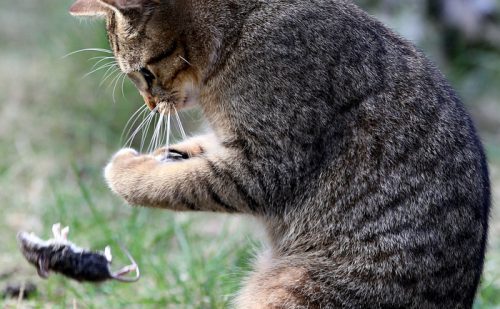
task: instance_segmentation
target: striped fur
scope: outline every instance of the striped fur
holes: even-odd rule
[[[121,150],[106,167],[106,178],[112,190],[132,204],[187,211],[208,211],[252,214],[261,221],[269,236],[269,251],[261,256],[234,305],[242,308],[471,308],[482,269],[486,241],[490,193],[488,173],[483,149],[470,118],[456,94],[433,64],[416,48],[348,1],[338,0],[177,0],[155,2],[143,0],[140,8],[119,7],[107,11],[109,39],[123,71],[132,75],[145,67],[157,77],[151,87],[140,91],[149,93],[148,103],[170,102],[181,109],[189,100],[200,105],[213,130],[210,136],[194,138],[171,148],[190,155],[189,159],[174,163],[161,163],[152,155],[143,155],[130,150]]]

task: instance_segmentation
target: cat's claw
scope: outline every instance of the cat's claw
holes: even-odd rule
[[[163,162],[169,162],[181,160],[190,158],[190,156],[186,153],[173,149],[166,147],[164,147],[157,150],[152,154],[156,160]]]

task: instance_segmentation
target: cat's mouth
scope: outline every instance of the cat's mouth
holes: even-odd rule
[[[139,90],[143,98],[145,103],[151,111],[155,110],[155,109],[157,105],[157,99],[151,95],[152,94],[148,92],[144,92]]]
[[[164,93],[165,91],[160,90],[160,95],[155,95],[148,91],[139,91],[142,96],[146,105],[151,111],[166,115],[169,111],[170,112],[176,108],[180,109],[183,107],[180,100],[173,95],[168,95]]]

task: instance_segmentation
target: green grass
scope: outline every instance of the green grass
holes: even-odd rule
[[[0,203],[2,211],[0,218],[0,290],[8,284],[32,281],[38,286],[38,292],[20,306],[38,308],[67,308],[77,304],[78,308],[157,308],[226,308],[249,267],[259,239],[254,233],[255,228],[250,218],[203,214],[175,214],[167,211],[129,207],[108,191],[102,176],[102,168],[113,153],[121,146],[120,135],[127,120],[143,101],[127,81],[123,97],[120,90],[116,91],[116,104],[112,103],[112,87],[99,85],[103,73],[97,73],[90,78],[80,79],[94,64],[89,59],[99,53],[82,53],[63,59],[65,54],[78,49],[92,47],[107,47],[102,23],[74,20],[65,12],[71,1],[56,1],[8,0],[0,2]],[[127,263],[116,242],[123,242],[141,265],[142,279],[136,284],[106,283],[98,286],[76,283],[55,275],[44,281],[38,278],[34,269],[26,263],[19,252],[15,239],[19,230],[31,230],[44,237],[50,236],[50,227],[55,221],[71,226],[70,238],[81,246],[101,250],[110,243],[115,257],[115,268]],[[500,308],[500,223],[498,212],[494,211],[489,251],[482,287],[475,308]],[[500,138],[491,130],[483,133],[492,163],[495,196],[499,196]],[[0,307],[17,307],[17,299],[0,300]],[[492,80],[490,88],[496,87]]]
[[[115,258],[114,264],[117,268],[128,263],[117,245],[117,241],[124,243],[141,266],[142,278],[139,284],[108,283],[97,286],[72,282],[58,276],[52,276],[46,282],[36,278],[35,271],[22,260],[23,273],[36,282],[40,291],[28,304],[36,305],[49,304],[56,308],[66,308],[75,302],[80,306],[86,308],[100,308],[141,307],[145,305],[160,307],[204,308],[224,308],[237,289],[240,279],[250,260],[250,247],[252,243],[243,234],[235,232],[238,221],[227,217],[204,214],[174,214],[160,210],[133,208],[112,197],[100,179],[100,170],[89,167],[73,167],[63,185],[59,177],[50,178],[47,192],[47,202],[43,204],[40,219],[44,228],[40,235],[50,236],[50,225],[55,222],[61,222],[71,227],[70,239],[85,247],[102,250],[109,243],[112,247]],[[9,252],[16,258],[20,256],[16,249]],[[8,241],[14,240],[13,230]]]

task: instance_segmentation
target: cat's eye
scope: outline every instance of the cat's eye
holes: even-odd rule
[[[148,88],[151,88],[152,85],[154,80],[155,80],[155,76],[151,71],[146,68],[142,68],[141,67],[140,72],[144,78],[148,86]]]

